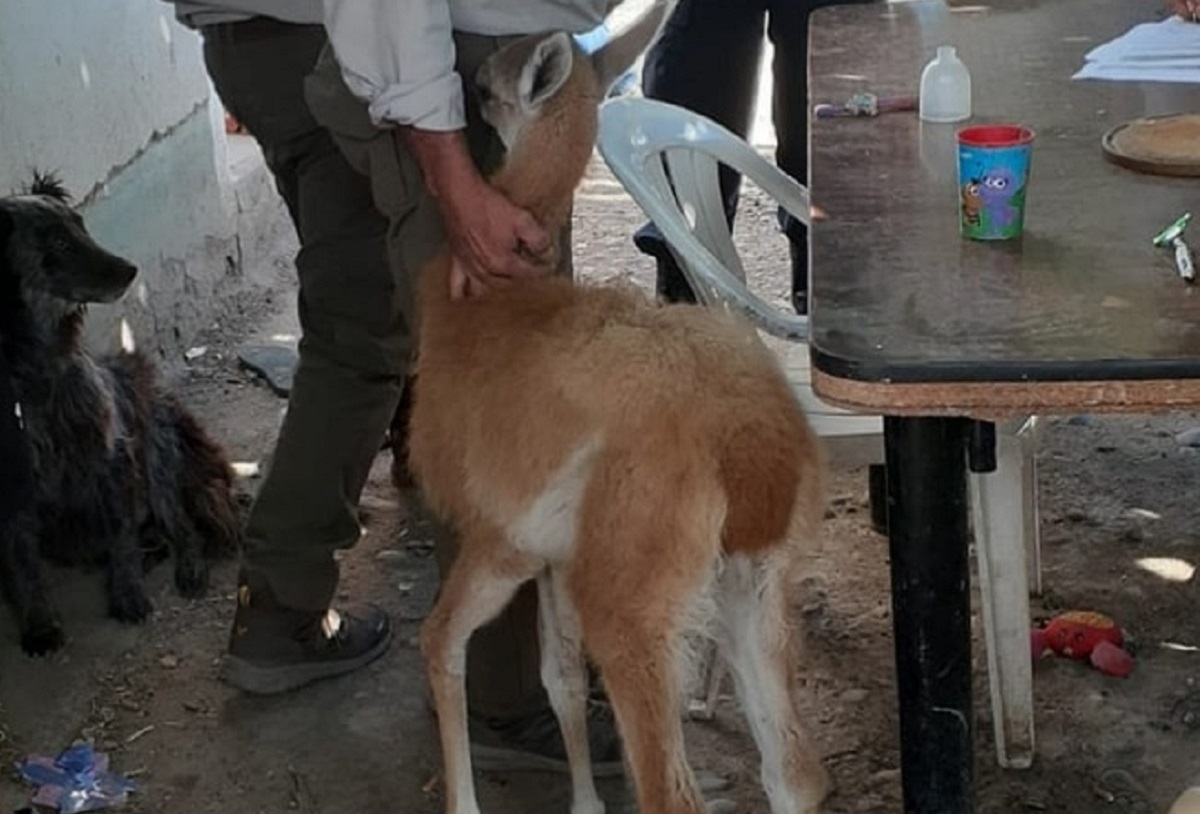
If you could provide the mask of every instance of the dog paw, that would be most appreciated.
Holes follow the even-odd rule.
[[[204,596],[207,590],[209,582],[209,573],[207,565],[202,562],[180,562],[176,564],[174,579],[176,587],[180,595],[187,598],[198,598]]]
[[[153,605],[142,588],[139,586],[135,588],[131,587],[109,596],[109,613],[112,618],[125,623],[139,623],[144,621],[150,614],[153,609]]]
[[[47,655],[61,648],[65,641],[64,631],[60,624],[51,618],[31,623],[23,628],[21,632],[21,645],[24,652],[31,656]]]

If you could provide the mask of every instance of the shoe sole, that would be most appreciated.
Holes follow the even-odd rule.
[[[387,650],[392,640],[392,632],[389,628],[386,634],[374,647],[353,659],[270,667],[264,667],[235,656],[227,655],[219,675],[221,680],[246,693],[257,695],[273,695],[287,692],[324,679],[336,677],[356,670],[375,660]]]
[[[473,768],[485,771],[502,772],[549,772],[569,775],[569,766],[567,761],[504,747],[497,747],[471,743],[470,748]],[[624,774],[624,764],[620,761],[592,763],[592,775],[599,778],[615,777]]]

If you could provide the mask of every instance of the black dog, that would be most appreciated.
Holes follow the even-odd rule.
[[[50,652],[63,644],[63,632],[40,572],[39,555],[67,565],[106,563],[109,613],[118,620],[137,623],[152,610],[142,579],[147,561],[167,547],[174,559],[174,580],[182,595],[199,596],[208,585],[208,560],[236,549],[238,528],[231,469],[221,451],[179,402],[157,384],[151,362],[134,352],[93,360],[82,347],[82,329],[86,302],[111,302],[121,297],[136,276],[136,267],[96,245],[56,179],[37,175],[28,193],[0,199],[0,347],[11,375],[34,475],[32,495],[0,528],[0,581],[19,621],[23,649],[32,654]]]

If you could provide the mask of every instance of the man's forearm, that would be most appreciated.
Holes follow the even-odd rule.
[[[400,134],[418,162],[430,193],[444,206],[459,195],[477,187],[483,180],[473,162],[463,130],[435,131],[404,127]]]

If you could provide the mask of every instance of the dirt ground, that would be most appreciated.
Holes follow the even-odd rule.
[[[139,789],[125,810],[169,814],[210,812],[336,814],[383,811],[431,814],[441,807],[438,748],[415,638],[436,586],[429,541],[408,536],[398,498],[387,480],[388,454],[383,453],[361,504],[367,535],[344,559],[343,597],[378,601],[394,616],[398,633],[390,653],[362,672],[273,699],[245,698],[215,680],[233,606],[234,566],[220,566],[210,598],[186,602],[173,594],[165,567],[151,574],[157,610],[149,625],[127,629],[105,619],[96,576],[54,573],[71,639],[54,658],[34,660],[21,655],[8,613],[0,621],[0,813],[24,807],[29,791],[9,768],[19,755],[56,753],[76,738],[89,738],[112,756],[113,769],[135,777]],[[1079,663],[1046,659],[1035,670],[1039,757],[1029,772],[1002,772],[995,764],[983,653],[977,632],[975,724],[979,812],[1161,812],[1200,767],[1200,588],[1185,570],[1183,581],[1170,582],[1138,565],[1149,557],[1198,562],[1196,487],[1200,451],[1176,439],[1200,423],[1194,415],[1063,418],[1048,420],[1039,453],[1046,597],[1034,605],[1037,618],[1075,607],[1114,615],[1136,641],[1137,670],[1129,680],[1109,679]],[[865,472],[834,461],[828,520],[795,591],[795,611],[804,622],[806,648],[797,698],[838,788],[825,809],[830,814],[901,811],[886,540],[869,529]],[[266,462],[284,403],[236,364],[238,343],[295,335],[286,247],[280,247],[280,289],[245,301],[199,342],[208,349],[175,378],[182,395],[237,460]],[[577,268],[584,278],[648,282],[648,265],[627,243],[638,213],[598,164],[581,193],[576,221]],[[740,812],[767,811],[756,781],[756,752],[732,700],[725,697],[714,722],[687,724],[693,766],[729,776]],[[565,777],[483,775],[479,788],[484,812],[568,811],[568,785]],[[745,202],[738,234],[755,258],[752,274],[768,295],[783,295],[783,258],[771,211],[753,196]],[[632,810],[623,782],[607,780],[600,789],[614,811]],[[258,484],[253,478],[241,484],[248,496]]]

